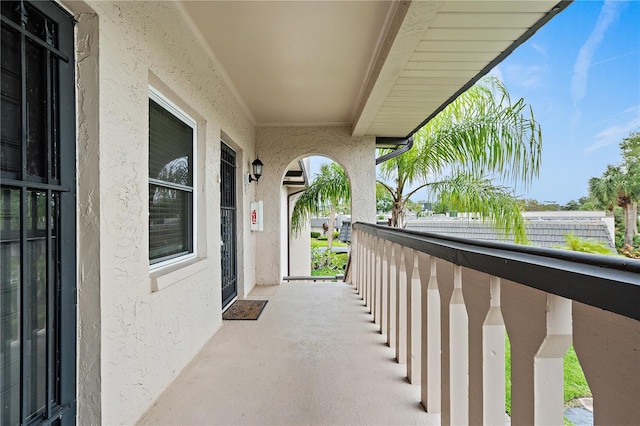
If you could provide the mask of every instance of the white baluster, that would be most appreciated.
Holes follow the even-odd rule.
[[[406,342],[407,338],[406,329],[406,322],[407,317],[406,313],[407,287],[407,276],[405,260],[405,251],[404,247],[400,246],[398,273],[398,279],[396,283],[396,343],[395,347],[396,351],[396,359],[399,364],[406,364]]]
[[[369,311],[370,314],[375,315],[375,308],[374,304],[376,288],[376,247],[378,243],[378,238],[371,235],[371,248],[369,252],[369,269],[371,272],[371,278],[369,281],[369,291],[367,295]]]
[[[351,283],[357,291],[359,283],[359,273],[358,266],[359,268],[358,256],[360,252],[359,239],[359,230],[352,230],[352,245],[350,257],[351,257]]]
[[[368,246],[369,234],[364,234],[363,242],[362,265],[363,278],[362,282],[361,291],[360,295],[362,300],[366,302],[366,295],[369,276],[368,275],[368,267],[367,263],[368,259]]]
[[[382,239],[382,249],[381,258],[382,262],[381,267],[381,282],[380,297],[381,301],[380,306],[380,331],[383,335],[387,333],[388,314],[387,298],[388,300],[388,283],[389,279],[388,274],[389,274],[388,265],[388,255],[387,255],[389,243]]]
[[[360,278],[358,288],[358,295],[362,295],[364,283],[366,278],[364,274],[365,244],[366,234],[362,231],[359,240],[359,247],[360,249],[358,254],[359,274]]]
[[[594,425],[637,425],[640,418],[640,321],[577,302],[573,300],[573,345],[593,395],[594,413]]]
[[[363,264],[364,259],[365,243],[365,238],[366,234],[361,230],[358,241],[359,242],[358,249],[357,257],[358,261],[358,273],[359,277],[357,289],[358,291],[358,295],[362,295],[364,280],[365,280]]]
[[[387,342],[390,348],[394,348],[396,343],[396,294],[397,288],[396,284],[398,279],[397,274],[397,263],[395,258],[400,256],[398,244],[391,243],[389,253],[389,274],[388,297],[388,323]]]
[[[422,369],[421,400],[425,410],[431,413],[441,413],[441,304],[437,278],[436,257],[425,255],[421,260],[428,262],[430,279],[422,284],[422,299],[424,308],[422,310],[422,328],[421,332],[422,342]]]
[[[534,420],[536,425],[549,425],[553,424],[562,425],[564,417],[564,378],[563,363],[564,357],[572,341],[572,325],[571,300],[547,293],[547,308],[546,323],[547,333],[534,359]]]
[[[413,251],[413,267],[410,284],[407,291],[407,378],[411,384],[420,384],[421,376],[421,347],[420,343],[421,333],[421,278],[419,268],[419,251]]]
[[[449,370],[450,384],[450,424],[455,425],[469,424],[468,402],[469,394],[469,374],[468,339],[469,335],[468,328],[468,318],[462,290],[462,267],[455,265],[454,270],[454,287],[449,308],[450,335],[449,342],[450,372]]]
[[[374,323],[379,326],[380,324],[380,290],[382,278],[381,277],[382,259],[381,261],[382,254],[381,254],[383,246],[383,240],[379,238],[376,238],[375,255],[375,278],[373,296],[373,311]]]
[[[490,307],[483,324],[483,424],[490,425],[505,424],[505,328],[500,306],[500,278],[492,276],[490,280]]]

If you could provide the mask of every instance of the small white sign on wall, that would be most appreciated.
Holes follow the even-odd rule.
[[[250,219],[251,223],[250,227],[251,231],[263,231],[263,201],[258,201],[256,202],[252,202],[250,206]]]

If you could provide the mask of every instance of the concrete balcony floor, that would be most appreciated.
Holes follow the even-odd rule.
[[[420,403],[420,386],[407,383],[405,366],[396,364],[394,350],[390,349],[353,287],[343,283],[287,283],[279,286],[257,287],[248,298],[270,300],[258,321],[227,321],[161,396],[141,420],[141,424],[227,424],[277,424],[281,425],[306,424],[383,424],[387,425],[440,424],[440,416],[426,413]]]

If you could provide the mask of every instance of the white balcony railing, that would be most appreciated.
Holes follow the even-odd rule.
[[[605,425],[638,424],[640,417],[640,262],[628,259],[589,255],[573,252],[458,239],[359,223],[353,225],[351,280],[395,353],[399,363],[406,364],[407,376],[411,383],[421,385],[421,399],[426,412],[441,413],[442,424],[505,424],[505,332],[509,336],[511,347],[511,419],[513,424],[562,425],[564,413],[563,392],[563,358],[569,346],[573,344],[594,397],[594,423]]]

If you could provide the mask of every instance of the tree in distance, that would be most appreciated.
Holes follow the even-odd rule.
[[[621,207],[624,212],[625,223],[624,244],[632,246],[634,237],[638,232],[638,202],[640,198],[640,132],[632,133],[620,143],[620,147],[622,155],[622,161],[616,165],[608,165],[604,173],[599,177],[592,177],[589,181],[589,191],[591,196],[598,201],[600,206],[612,212],[615,206]]]

